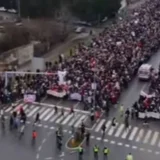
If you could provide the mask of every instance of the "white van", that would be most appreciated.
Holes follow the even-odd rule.
[[[152,65],[148,64],[142,64],[139,69],[138,72],[138,78],[141,79],[146,80],[150,79],[152,70],[152,68],[153,70]]]

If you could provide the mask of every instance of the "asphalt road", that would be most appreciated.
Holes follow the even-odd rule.
[[[150,159],[155,160],[159,160],[159,157],[156,150],[155,151],[153,150],[141,147],[134,146],[134,144],[124,144],[120,142],[116,143],[115,141],[111,141],[105,142],[104,140],[98,139],[99,137],[96,139],[92,139],[89,146],[86,146],[85,141],[82,145],[84,149],[84,151],[83,160],[94,160],[93,151],[93,147],[94,145],[98,145],[99,149],[99,155],[98,159],[100,160],[104,159],[103,154],[103,150],[104,146],[109,148],[110,149],[110,153],[108,158],[111,159],[124,160],[126,155],[131,152],[134,157],[135,160],[139,159],[144,160],[148,160]],[[78,155],[77,150],[72,150],[68,148],[65,147],[66,143],[68,140],[70,136],[70,135],[66,133],[63,138],[63,144],[62,151],[57,150],[55,146],[55,141],[54,132],[48,132],[48,133],[44,139],[43,140],[40,146],[40,150],[37,152],[37,156],[39,160],[67,160],[71,159],[78,160]],[[44,141],[45,139],[45,143]]]
[[[57,160],[59,159],[62,160],[66,159],[67,160],[72,158],[77,160],[77,152],[74,153],[70,150],[65,147],[65,143],[71,135],[71,125],[73,125],[77,128],[81,123],[83,119],[86,125],[89,121],[88,112],[81,111],[83,107],[82,103],[64,100],[55,99],[49,98],[51,99],[44,100],[44,102],[49,104],[39,105],[41,104],[33,104],[29,105],[23,104],[28,117],[27,122],[27,126],[25,134],[23,138],[19,141],[15,135],[6,129],[4,134],[1,130],[0,139],[0,153],[3,158],[7,160],[14,159],[20,160],[25,159],[35,160],[35,159],[39,160],[53,158]],[[150,159],[155,160],[159,160],[160,150],[160,143],[159,126],[159,122],[151,122],[149,128],[143,126],[140,121],[132,120],[130,124],[130,129],[127,134],[127,132],[123,130],[123,134],[119,134],[124,127],[123,120],[118,121],[117,127],[113,128],[110,124],[111,122],[110,118],[116,115],[118,110],[114,107],[111,112],[110,116],[108,118],[103,116],[92,125],[89,129],[91,133],[91,146],[98,144],[102,151],[103,146],[107,146],[110,148],[111,152],[109,159],[120,159],[124,160],[125,155],[130,151],[134,155],[135,159],[149,160]],[[138,98],[141,89],[147,89],[148,83],[144,82],[140,82],[136,77],[130,85],[128,89],[124,91],[120,99],[120,103],[124,104],[125,108],[130,107]],[[54,137],[55,130],[59,124],[63,124],[64,138],[64,145],[62,153],[57,151],[55,145],[55,135]],[[32,124],[34,120],[36,112],[40,112],[42,122],[37,126],[38,138],[35,146],[31,146],[31,142]],[[53,114],[54,105],[59,105],[59,111],[61,107],[65,107],[65,115],[61,116],[59,112],[58,115]],[[150,61],[149,63],[156,67],[158,66],[160,57],[160,52],[158,52]],[[108,126],[104,140],[101,140],[101,135],[100,131],[103,123],[106,123]],[[86,147],[86,151],[84,154],[84,159],[93,159],[92,146],[88,150]],[[69,115],[69,109],[67,110],[70,106],[74,106],[77,108],[76,112],[74,116]],[[12,112],[11,106],[4,111],[7,118]],[[103,158],[101,153],[99,159]]]
[[[12,159],[21,160],[26,160],[30,159],[31,160],[35,160],[35,158],[37,150],[37,146],[39,146],[38,141],[37,142],[35,145],[32,145],[31,140],[32,128],[31,126],[27,126],[26,128],[24,138],[23,136],[21,140],[19,140],[17,132],[10,132],[7,126],[4,132],[1,128],[0,133],[0,151],[1,159],[6,160],[14,160]],[[39,134],[39,141],[41,141],[41,134]]]

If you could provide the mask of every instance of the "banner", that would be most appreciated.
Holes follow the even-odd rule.
[[[151,98],[156,96],[155,93],[151,94],[148,94],[142,90],[141,89],[140,95],[144,97]]]
[[[47,94],[51,95],[55,97],[62,98],[67,95],[67,92],[66,91],[58,92],[55,90],[47,90]]]
[[[67,73],[66,71],[58,71],[59,85],[61,85],[66,84],[65,79],[65,77]]]
[[[35,102],[36,98],[37,97],[33,94],[27,94],[25,95],[24,96],[24,102],[27,102],[25,103],[30,102],[32,102],[30,103]]]
[[[74,93],[70,94],[70,99],[72,100],[76,100],[81,101],[82,97],[79,93]]]

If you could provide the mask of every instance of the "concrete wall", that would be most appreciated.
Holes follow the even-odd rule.
[[[16,62],[17,66],[23,65],[24,64],[32,60],[34,53],[34,43],[33,43],[26,45],[16,48],[0,54],[0,60],[1,60],[7,63],[8,64],[12,64]]]

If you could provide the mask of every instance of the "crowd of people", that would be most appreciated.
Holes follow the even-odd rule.
[[[84,101],[86,101],[92,106],[94,101],[96,106],[101,106],[106,105],[108,101],[112,103],[116,103],[118,99],[123,88],[127,87],[129,82],[136,73],[139,67],[142,63],[146,61],[158,50],[160,43],[159,39],[160,35],[159,29],[160,23],[159,13],[160,3],[158,0],[154,0],[152,1],[148,1],[138,9],[133,10],[128,19],[121,19],[115,24],[109,26],[97,37],[93,39],[92,43],[88,47],[84,44],[80,44],[78,48],[75,53],[69,59],[61,58],[58,63],[54,64],[52,69],[54,73],[58,70],[67,70],[66,80],[69,87],[69,93],[77,92],[81,94]],[[96,81],[96,91],[94,90],[95,84]],[[96,95],[94,100],[94,94]],[[55,82],[57,84],[59,83]]]
[[[119,19],[116,24],[113,24],[107,27],[98,37],[94,38],[89,46],[82,43],[76,48],[75,53],[71,52],[70,51],[71,57],[66,60],[65,56],[60,56],[58,61],[48,67],[48,72],[57,73],[57,71],[66,71],[67,73],[65,77],[66,84],[68,87],[67,94],[77,93],[81,95],[84,102],[89,106],[107,107],[117,102],[122,90],[128,86],[128,84],[136,73],[140,65],[145,62],[158,50],[160,43],[160,37],[160,0],[153,0],[151,1],[147,1],[139,8],[132,11],[127,19]],[[39,97],[45,94],[47,89],[55,87],[61,88],[58,82],[59,79],[57,75],[36,75],[14,76],[15,82],[13,86],[12,82],[8,84],[7,90],[1,90],[0,94],[2,103],[11,99],[15,99],[18,91],[18,96],[31,92],[36,94]],[[4,88],[4,81],[0,80],[0,87]],[[6,95],[10,94],[9,99]]]
[[[147,93],[143,94],[140,95],[139,99],[133,106],[138,112],[147,113],[153,113],[151,114],[153,115],[148,117],[156,118],[160,119],[160,95],[159,97],[160,93],[160,65],[159,67],[158,76],[152,77],[151,80],[149,88]],[[155,113],[158,113],[158,115],[157,117]]]

